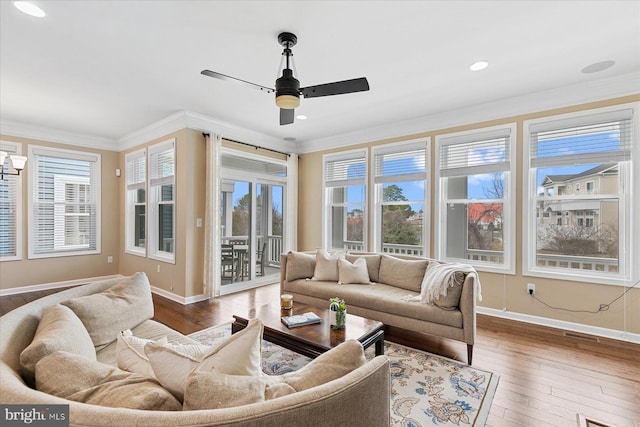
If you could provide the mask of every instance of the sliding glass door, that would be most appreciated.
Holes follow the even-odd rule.
[[[221,204],[221,294],[229,293],[277,281],[279,276],[280,255],[283,250],[285,219],[286,165],[246,158],[225,153],[222,158],[223,162]]]

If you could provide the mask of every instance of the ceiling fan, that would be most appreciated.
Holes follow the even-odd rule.
[[[276,105],[280,108],[280,125],[293,124],[295,108],[300,105],[300,95],[309,98],[345,94],[369,90],[369,84],[365,77],[311,86],[300,88],[300,83],[294,76],[294,72],[290,67],[293,63],[293,54],[291,49],[297,42],[297,37],[293,34],[286,31],[278,35],[278,43],[284,47],[282,55],[286,63],[282,71],[282,76],[275,81],[275,89],[263,86],[213,71],[203,70],[201,74],[222,80],[235,82],[269,93],[275,92]]]

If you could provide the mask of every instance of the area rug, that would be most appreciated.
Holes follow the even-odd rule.
[[[390,359],[391,377],[391,402],[390,425],[399,427],[456,426],[484,426],[486,422],[499,379],[498,375],[492,372],[456,362],[456,361],[390,342],[384,341],[385,355]],[[262,353],[262,368],[267,375],[278,375],[296,370],[308,363],[312,359],[263,340]],[[229,323],[191,334],[190,337],[206,345],[215,345],[231,335],[231,327]],[[373,348],[368,348],[366,354],[368,360],[374,357]]]

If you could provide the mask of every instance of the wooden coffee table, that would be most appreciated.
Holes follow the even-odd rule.
[[[261,319],[264,325],[263,339],[309,357],[314,358],[345,341],[353,339],[357,339],[365,349],[375,343],[375,355],[384,355],[384,325],[380,322],[347,313],[345,328],[340,330],[335,330],[331,328],[329,320],[329,310],[316,308],[305,304],[295,302],[292,310],[281,310],[279,305],[266,305],[250,310],[247,314],[239,315],[233,315],[232,333],[236,333],[246,327],[250,319],[257,318]],[[281,317],[300,313],[313,312],[322,319],[322,323],[289,328],[281,323]]]

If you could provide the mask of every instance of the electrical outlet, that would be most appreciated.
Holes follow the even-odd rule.
[[[157,272],[160,273],[160,264],[157,264]]]
[[[107,259],[107,263],[112,263],[113,261],[113,256],[108,256]]]
[[[531,295],[535,294],[535,284],[531,283],[528,283],[527,286],[527,293]]]

